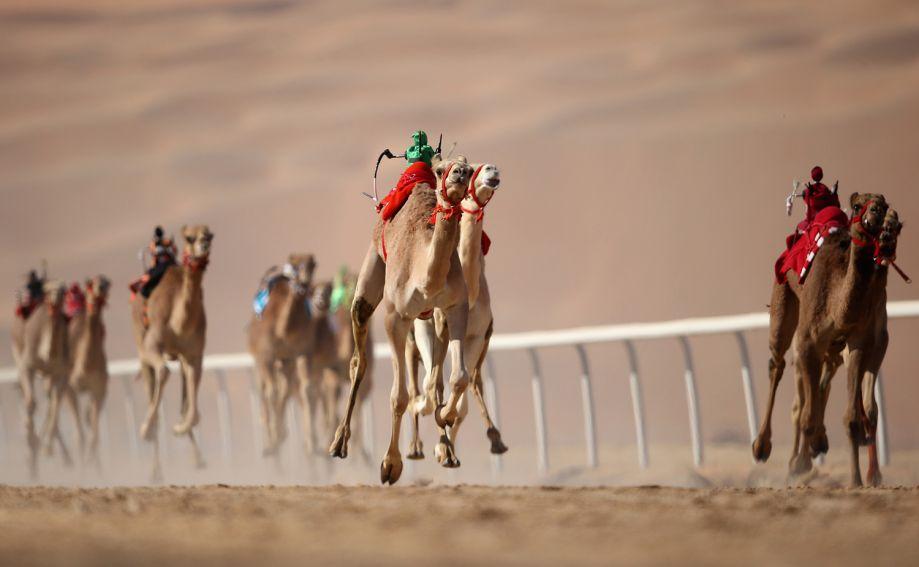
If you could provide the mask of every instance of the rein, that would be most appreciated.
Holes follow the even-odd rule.
[[[880,240],[878,236],[874,236],[869,233],[865,233],[866,237],[864,240],[854,235],[851,237],[854,244],[862,247],[873,246],[873,258],[876,265],[880,266],[884,266],[888,265],[893,266],[894,270],[901,276],[906,283],[912,283],[911,279],[896,263],[896,253],[886,255],[882,253]],[[864,220],[864,213],[874,202],[874,200],[869,200],[858,214],[852,217],[851,222],[856,224],[865,229]]]

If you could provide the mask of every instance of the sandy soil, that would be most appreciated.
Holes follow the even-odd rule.
[[[224,487],[78,490],[45,488],[0,488],[0,559],[4,564],[35,565],[128,564],[132,565],[221,563],[226,565],[271,564],[335,564],[429,562],[440,564],[610,564],[662,564],[676,561],[723,565],[804,563],[907,564],[919,560],[919,489],[847,490],[692,490],[655,487],[578,489],[562,488],[411,487],[390,489],[333,487],[323,488]]]

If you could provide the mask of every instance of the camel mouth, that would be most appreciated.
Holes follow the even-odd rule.
[[[483,184],[487,187],[494,190],[498,188],[500,184],[500,179],[496,177],[490,177],[483,180]]]

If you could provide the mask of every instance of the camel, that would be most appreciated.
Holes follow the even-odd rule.
[[[300,384],[299,393],[304,410],[303,419],[305,449],[310,453],[316,447],[315,432],[312,423],[318,399],[318,385],[307,372],[307,356],[315,335],[315,318],[308,304],[316,263],[313,255],[291,253],[284,269],[285,277],[278,277],[271,286],[267,303],[261,315],[255,314],[248,328],[249,351],[254,358],[261,392],[262,418],[266,431],[265,456],[277,455],[280,445],[286,437],[285,417],[287,404],[298,376]]]
[[[438,155],[433,158],[434,188],[426,182],[417,182],[401,211],[389,221],[378,220],[358,278],[351,314],[355,346],[350,365],[350,390],[346,410],[329,451],[335,457],[346,458],[352,415],[367,362],[367,333],[370,317],[384,298],[385,326],[392,351],[394,381],[391,396],[392,426],[390,443],[379,470],[382,484],[394,484],[401,476],[403,465],[399,444],[402,417],[408,405],[405,362],[407,335],[415,319],[435,316],[436,333],[445,339],[448,331],[452,366],[449,398],[433,413],[441,431],[445,467],[459,466],[447,433],[457,419],[459,401],[469,382],[464,346],[469,309],[468,294],[458,253],[460,206],[473,171],[463,156],[445,161]],[[442,348],[434,356],[433,365],[441,365],[446,354]]]
[[[61,400],[65,399],[73,410],[74,415],[78,416],[75,394],[68,384],[68,348],[67,324],[63,309],[65,290],[61,282],[47,282],[44,286],[43,305],[37,308],[24,320],[18,317],[14,321],[11,332],[13,356],[18,369],[21,390],[24,398],[26,435],[29,449],[29,470],[31,478],[38,478],[38,454],[41,442],[46,454],[52,454],[54,440],[58,441],[65,465],[71,465],[73,461],[58,427]],[[34,417],[36,406],[34,384],[36,375],[43,378],[49,402],[41,437],[35,433]],[[82,428],[77,418],[76,429],[82,453]]]
[[[157,286],[145,302],[139,296],[132,303],[132,322],[141,365],[141,372],[149,398],[148,410],[140,430],[142,438],[154,443],[153,481],[162,479],[157,431],[159,409],[165,384],[169,375],[168,360],[178,360],[180,367],[182,402],[182,420],[172,428],[177,436],[187,435],[192,445],[194,463],[198,469],[205,466],[193,432],[199,420],[198,393],[201,377],[206,334],[206,317],[204,307],[202,281],[208,264],[213,234],[206,225],[183,226],[181,234],[184,242],[182,263],[168,268]]]
[[[848,231],[840,230],[826,235],[825,242],[814,259],[805,285],[800,284],[796,275],[790,272],[786,283],[774,285],[770,307],[770,392],[765,415],[753,447],[753,455],[759,461],[767,460],[771,452],[771,421],[776,392],[785,367],[784,356],[794,337],[796,352],[796,371],[801,382],[801,405],[798,420],[805,446],[792,456],[789,468],[790,475],[800,475],[812,467],[810,455],[825,452],[826,436],[820,413],[820,377],[822,367],[835,348],[843,340],[850,350],[850,361],[848,385],[849,403],[845,418],[857,463],[857,445],[864,442],[866,434],[857,410],[861,398],[860,387],[866,364],[865,352],[873,346],[872,325],[875,319],[869,310],[875,302],[871,292],[877,271],[874,256],[874,243],[881,230],[888,206],[883,195],[854,193],[850,200],[854,216]],[[861,485],[861,479],[856,466],[852,476],[852,484]]]
[[[491,443],[491,454],[502,454],[507,451],[499,431],[491,419],[483,396],[482,369],[493,328],[493,317],[487,280],[484,274],[483,223],[484,211],[501,182],[498,168],[491,164],[474,164],[468,193],[463,201],[458,252],[467,288],[470,312],[467,327],[464,358],[468,361],[476,361],[471,370],[470,386],[486,424],[486,434]],[[423,445],[419,436],[419,417],[433,412],[436,394],[432,388],[441,387],[441,376],[435,376],[431,363],[436,335],[433,320],[418,320],[414,324],[414,333],[410,333],[407,350],[408,384],[413,424],[413,437],[407,459],[420,459],[424,458]],[[460,398],[457,421],[450,430],[452,443],[455,448],[457,431],[468,413],[468,398],[465,394]],[[417,379],[417,370],[419,358],[426,364],[425,395],[420,395]],[[425,348],[423,353],[417,349],[416,336]],[[444,455],[437,454],[439,461]]]
[[[88,455],[91,461],[98,467],[100,466],[99,448],[99,418],[106,395],[109,378],[104,342],[105,336],[105,328],[102,318],[102,312],[107,300],[110,283],[108,279],[101,275],[86,280],[85,285],[86,307],[74,314],[68,325],[68,332],[70,348],[69,385],[75,392],[89,394],[90,404],[86,412],[86,419],[90,432]]]
[[[873,282],[871,291],[872,303],[868,309],[873,317],[873,323],[867,328],[873,337],[870,350],[865,353],[866,363],[861,392],[862,401],[859,419],[866,423],[869,462],[866,476],[869,486],[879,486],[882,480],[878,460],[876,440],[878,408],[875,396],[875,387],[879,371],[884,359],[889,341],[889,335],[887,329],[887,296],[886,289],[890,264],[895,260],[896,248],[902,228],[898,213],[890,207],[886,214],[881,232],[878,238],[878,248],[877,252],[878,272]],[[834,344],[825,361],[820,383],[820,400],[819,415],[822,423],[830,393],[831,381],[838,369],[850,355],[845,340]],[[802,435],[799,422],[802,390],[799,384],[791,418],[796,428],[794,455],[802,448],[801,439]],[[858,469],[856,461],[853,466]]]
[[[354,348],[354,337],[351,326],[351,317],[348,307],[352,299],[357,279],[356,275],[345,272],[337,284],[330,281],[317,284],[313,296],[313,305],[315,309],[316,329],[311,355],[314,373],[321,371],[322,404],[326,429],[330,442],[334,437],[338,421],[338,407],[344,382],[348,379],[349,364]],[[374,361],[372,340],[368,329],[368,338],[365,348],[367,367],[358,397],[358,403],[362,406],[369,402]],[[370,462],[369,444],[363,435],[363,418],[360,411],[354,417],[355,422],[352,442],[357,442],[362,461]],[[341,298],[338,305],[332,305],[331,297],[336,285],[340,287]]]

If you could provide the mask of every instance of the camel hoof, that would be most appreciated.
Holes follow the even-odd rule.
[[[347,458],[348,451],[347,447],[348,443],[348,439],[350,436],[350,431],[344,426],[339,426],[336,432],[335,438],[329,448],[329,454],[333,457],[344,459]]]
[[[820,455],[828,453],[828,438],[825,431],[813,437],[810,448],[811,450],[811,456],[815,458]]]
[[[503,443],[499,429],[492,427],[487,429],[487,436],[491,442],[491,448],[490,450],[491,454],[499,455],[508,452],[508,447]]]
[[[753,444],[752,449],[754,459],[758,462],[765,462],[770,458],[772,447],[771,441],[761,437],[757,437]]]
[[[148,442],[153,441],[156,437],[156,430],[155,425],[146,420],[142,425],[140,430],[140,434],[141,438]]]
[[[789,464],[789,476],[793,478],[801,476],[811,471],[813,467],[813,464],[811,458],[803,456],[799,457],[797,456],[792,458]]]
[[[438,463],[445,468],[456,468],[460,467],[460,461],[456,456],[454,448],[452,444],[449,440],[442,436],[441,440],[435,448],[435,453]]]
[[[396,483],[402,475],[403,465],[401,459],[392,460],[387,456],[381,464],[381,483],[392,485]]]
[[[873,487],[877,487],[881,486],[882,482],[882,476],[879,469],[869,469],[867,473],[867,482],[869,486]]]
[[[413,441],[410,445],[410,449],[408,454],[406,458],[412,460],[424,460],[423,444],[419,438],[417,441]]]

